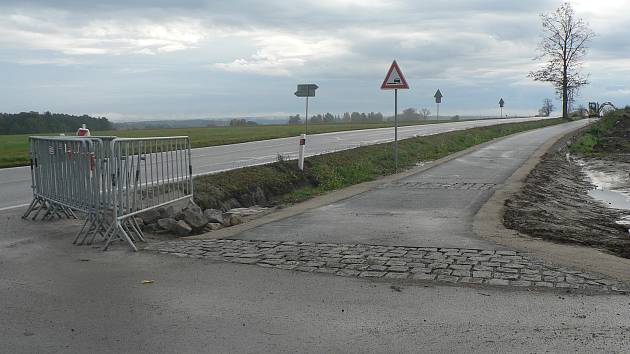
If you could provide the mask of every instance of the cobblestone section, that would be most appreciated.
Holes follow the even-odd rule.
[[[401,187],[409,189],[436,189],[459,190],[474,190],[485,191],[493,188],[497,185],[493,183],[471,183],[465,182],[447,183],[435,182],[413,181],[408,182],[395,182],[383,185],[377,188],[382,189],[392,187]]]
[[[281,242],[230,240],[176,240],[149,244],[143,249],[179,256],[223,261],[298,271],[326,273],[342,276],[369,278],[397,279],[451,283],[480,284],[494,286],[529,287],[565,289],[578,289],[590,291],[627,293],[627,288],[618,282],[605,279],[601,277],[561,267],[552,266],[513,251],[502,251],[452,248],[396,247],[353,244],[331,244],[299,242]]]

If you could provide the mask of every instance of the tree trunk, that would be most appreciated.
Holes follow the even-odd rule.
[[[563,72],[562,89],[562,109],[563,119],[569,119],[568,104],[568,83],[567,70],[565,65]]]

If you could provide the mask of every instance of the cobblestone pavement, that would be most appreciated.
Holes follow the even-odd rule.
[[[300,271],[326,273],[352,277],[392,279],[411,281],[434,281],[444,283],[477,284],[493,286],[524,287],[547,289],[573,289],[596,292],[627,293],[628,289],[624,284],[594,275],[561,267],[553,266],[514,251],[443,248],[380,246],[357,244],[344,244],[231,240],[177,240],[152,243],[147,244],[144,249],[177,256],[255,265],[266,267]]]

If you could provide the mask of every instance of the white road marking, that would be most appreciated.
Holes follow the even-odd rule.
[[[0,208],[0,211],[4,211],[19,208],[24,207],[29,205],[31,203],[27,203],[23,204],[11,206]]]

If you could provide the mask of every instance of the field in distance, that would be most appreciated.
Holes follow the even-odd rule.
[[[112,135],[122,137],[146,137],[175,136],[179,135],[191,137],[193,147],[204,147],[270,139],[297,136],[304,132],[304,125],[268,125],[225,127],[178,128],[160,129],[93,131],[91,135]],[[32,135],[58,135],[58,132],[46,134],[0,135],[0,168],[29,165],[28,149],[28,137]],[[378,122],[376,123],[335,123],[309,124],[309,134],[315,134],[341,131],[376,128],[393,127],[393,122]],[[400,122],[399,126],[453,122],[450,120],[425,120],[421,121],[410,121]],[[66,132],[67,135],[74,135],[76,132]]]

